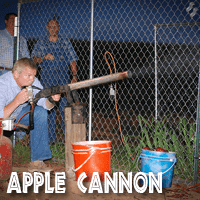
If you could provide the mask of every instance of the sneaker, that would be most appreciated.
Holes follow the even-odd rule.
[[[29,163],[28,170],[28,172],[33,172],[38,171],[36,172],[41,172],[46,173],[44,172],[49,172],[53,171],[53,168],[49,167],[42,161],[38,161],[38,165],[35,165],[35,162],[33,162]]]

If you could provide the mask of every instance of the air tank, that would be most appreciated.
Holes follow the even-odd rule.
[[[11,174],[12,170],[12,143],[10,139],[4,136],[3,135],[3,129],[2,124],[3,118],[0,118],[0,179],[8,179]]]

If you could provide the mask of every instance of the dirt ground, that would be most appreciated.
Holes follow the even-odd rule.
[[[196,187],[191,187],[181,184],[172,184],[172,188],[163,188],[163,191],[160,195],[155,189],[153,194],[149,194],[149,189],[147,189],[145,193],[141,194],[135,191],[134,186],[132,193],[127,193],[127,191],[121,194],[117,193],[113,193],[110,188],[110,193],[104,193],[100,194],[96,191],[93,193],[88,193],[90,183],[85,181],[84,185],[87,189],[86,193],[82,193],[78,187],[77,182],[74,177],[72,178],[67,178],[65,181],[65,186],[66,190],[64,194],[55,193],[51,194],[45,193],[45,184],[39,188],[39,193],[33,193],[33,185],[28,188],[28,193],[24,194],[24,193],[16,193],[16,191],[12,191],[12,193],[7,193],[8,183],[9,185],[9,180],[5,181],[0,181],[0,200],[10,200],[15,199],[15,200],[19,199],[24,200],[49,200],[53,199],[64,200],[68,199],[81,200],[91,199],[96,200],[104,199],[105,200],[119,200],[123,199],[144,200],[172,200],[183,199],[200,200],[200,184]],[[22,192],[23,192],[22,185],[22,172],[27,172],[28,163],[23,164],[14,164],[12,170],[13,172],[17,172]],[[52,166],[55,172],[65,172],[64,164],[48,162],[45,164]],[[50,187],[55,187],[55,173],[53,173],[49,176],[51,177],[50,182]],[[103,188],[103,182],[102,185]],[[103,190],[104,192],[104,187]]]

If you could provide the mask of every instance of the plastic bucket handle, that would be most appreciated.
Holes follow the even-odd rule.
[[[159,159],[159,161],[161,161],[174,162],[171,167],[164,172],[161,173],[164,174],[168,172],[175,164],[177,162],[177,158],[170,158],[167,160],[165,159],[161,160],[163,159]],[[143,157],[141,156],[145,154],[142,154],[138,157],[137,162],[137,167],[139,172],[141,172],[139,168],[138,167],[138,162],[140,158],[144,158],[152,160],[158,160],[158,159],[155,158],[159,158],[161,157],[153,156],[148,156],[153,158],[149,158],[145,156]],[[147,175],[148,175],[148,173],[144,173]],[[157,176],[159,175],[154,175]]]
[[[88,149],[75,150],[75,151],[79,151],[79,153],[71,152],[74,154],[88,154],[90,152],[91,152],[91,155],[79,166],[76,170],[73,165],[72,169],[74,172],[75,172],[79,170],[79,169],[83,167],[83,165],[87,163],[88,161],[96,151],[97,150],[102,150],[101,153],[111,152],[111,147],[103,148],[96,147],[92,147]],[[87,151],[89,152],[87,153],[88,152],[83,152],[83,151]],[[107,151],[104,151],[105,150]]]

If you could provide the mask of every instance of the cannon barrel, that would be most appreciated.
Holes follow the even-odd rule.
[[[124,71],[126,72],[121,72],[113,74],[100,77],[88,80],[78,82],[69,84],[68,85],[70,88],[70,90],[74,90],[90,87],[106,83],[122,80],[126,78],[131,78],[132,76],[132,72],[130,71]]]
[[[109,75],[96,78],[88,80],[78,82],[69,84],[67,85],[55,86],[48,88],[43,89],[35,95],[34,102],[34,104],[41,98],[45,97],[48,98],[52,96],[52,95],[64,93],[69,91],[69,87],[71,91],[84,88],[90,87],[98,85],[116,81],[122,80],[126,78],[131,78],[132,76],[132,72],[130,71],[125,71],[127,72],[122,72]]]
[[[84,88],[90,87],[94,86],[111,82],[113,82],[125,79],[126,78],[131,78],[133,73],[130,71],[124,71],[126,72],[122,72],[109,75],[96,78],[88,80],[78,82],[69,84],[67,85],[55,86],[48,88],[43,89],[35,95],[35,97],[33,101],[33,105],[37,105],[36,104],[39,99],[44,97],[49,98],[53,95],[58,94],[64,93],[68,93],[69,89],[69,87],[71,91]],[[30,123],[32,128],[31,128],[32,130],[34,126],[33,123],[33,115],[29,115],[31,123]],[[15,124],[15,126],[16,126],[28,129],[27,128],[26,126],[22,126],[18,124]],[[75,97],[78,95],[74,94],[72,95]],[[38,87],[32,86],[36,88]],[[75,91],[74,91],[75,93],[77,92]],[[66,95],[69,96],[71,95]]]

